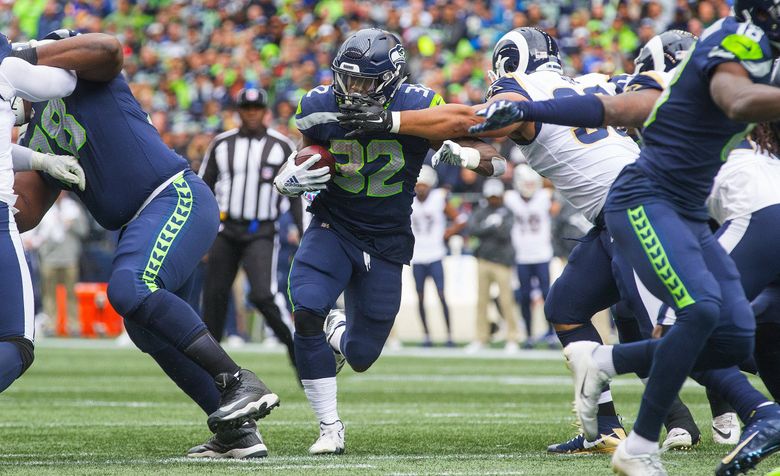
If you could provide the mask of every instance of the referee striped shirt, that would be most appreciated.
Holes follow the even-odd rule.
[[[288,157],[296,148],[291,140],[272,128],[268,128],[263,135],[247,135],[239,129],[233,129],[217,135],[210,145],[199,171],[199,175],[215,193],[223,221],[234,221],[239,222],[256,221],[261,222],[274,221],[291,205],[287,198],[281,195],[274,189],[273,182],[275,176]],[[298,202],[294,208],[301,207]]]

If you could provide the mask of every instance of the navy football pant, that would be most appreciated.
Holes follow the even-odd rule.
[[[0,269],[2,269],[2,285],[0,285],[0,301],[2,305],[0,312],[0,393],[12,384],[33,362],[34,316],[33,288],[18,229],[8,204],[0,201]]]
[[[613,351],[615,368],[620,373],[648,371],[649,379],[634,428],[639,435],[657,441],[664,418],[688,375],[694,370],[718,369],[738,365],[752,354],[755,325],[751,309],[742,289],[735,265],[711,233],[706,223],[689,220],[677,214],[670,206],[663,203],[652,203],[626,210],[607,212],[606,221],[616,246],[615,251],[625,258],[651,293],[676,310],[678,322],[663,339],[616,345]]]
[[[520,286],[519,291],[519,301],[522,315],[526,328],[527,336],[531,338],[531,294],[533,287],[533,279],[536,278],[538,286],[544,301],[546,301],[550,290],[549,262],[526,264],[516,264],[516,270]]]
[[[366,371],[379,356],[392,327],[400,306],[402,265],[368,255],[322,222],[314,218],[306,231],[292,264],[289,279],[289,296],[293,307],[296,330],[294,339],[297,366],[301,379],[315,379],[332,377],[336,374],[332,356],[323,332],[316,330],[316,323],[305,322],[300,316],[324,318],[334,306],[338,297],[344,292],[347,319],[346,328],[341,340],[341,351],[352,368],[357,371]]]
[[[449,311],[444,292],[444,273],[442,261],[438,260],[431,263],[415,263],[411,265],[418,298],[418,308],[425,335],[429,337],[429,332],[424,303],[424,295],[425,283],[428,277],[431,277],[437,289],[438,296],[441,303],[448,335],[449,336],[451,331]]]
[[[216,236],[219,220],[219,211],[213,194],[203,181],[188,169],[158,194],[121,232],[114,257],[108,291],[109,300],[119,314],[124,317],[130,337],[142,351],[149,353],[175,382],[191,396],[195,393],[205,393],[200,397],[194,398],[208,413],[217,391],[209,374],[185,357],[182,351],[196,337],[204,332],[206,327],[189,302],[194,302],[192,274]]]

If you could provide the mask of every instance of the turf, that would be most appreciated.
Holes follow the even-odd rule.
[[[64,346],[56,343],[40,345],[34,367],[0,397],[0,473],[43,475],[50,474],[210,474],[254,472],[277,475],[322,474],[470,475],[475,474],[575,475],[610,474],[607,456],[546,456],[546,444],[573,436],[569,374],[555,353],[535,352],[532,359],[505,359],[498,353],[470,359],[457,355],[386,355],[367,374],[358,375],[346,369],[339,377],[341,415],[347,425],[347,453],[339,457],[308,457],[306,451],[317,435],[317,425],[282,353],[232,352],[243,366],[256,370],[281,397],[283,405],[260,423],[270,454],[269,458],[247,462],[223,461],[191,461],[182,457],[188,448],[208,438],[204,415],[162,374],[149,358],[133,350],[91,345]],[[690,452],[674,452],[663,457],[671,475],[711,475],[718,461],[729,449],[712,444],[709,430],[704,432],[703,443]],[[628,426],[636,412],[642,387],[635,378],[620,378],[612,390]],[[694,384],[685,386],[683,395],[703,429],[708,430],[709,414],[702,388]],[[780,461],[767,460],[758,467],[765,473]]]

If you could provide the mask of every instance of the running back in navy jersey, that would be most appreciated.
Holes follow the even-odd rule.
[[[78,80],[75,91],[69,97],[34,104],[34,114],[22,144],[41,152],[75,156],[84,170],[86,178],[86,190],[82,192],[77,187],[71,188],[49,177],[45,177],[62,188],[76,193],[96,220],[107,229],[118,229],[132,219],[144,202],[157,187],[177,173],[188,168],[188,162],[167,146],[131,92],[125,79],[120,75],[108,83]]]
[[[337,171],[327,188],[316,197],[310,208],[313,214],[330,225],[363,250],[393,262],[408,263],[412,256],[414,240],[410,219],[415,184],[422,164],[430,148],[429,140],[413,136],[396,134],[369,134],[352,139],[345,138],[347,131],[337,123],[338,109],[335,96],[331,86],[319,86],[306,94],[301,100],[296,115],[297,126],[303,135],[315,142],[326,145],[336,158]],[[422,85],[405,84],[401,86],[388,108],[393,111],[423,109],[443,103],[441,96]]]
[[[606,209],[622,209],[661,199],[672,204],[678,212],[692,219],[707,220],[707,212],[704,204],[709,193],[715,176],[731,149],[742,141],[753,125],[730,120],[715,103],[710,94],[710,79],[717,65],[726,62],[740,62],[755,83],[768,83],[772,65],[772,56],[769,42],[762,30],[749,23],[740,23],[731,16],[712,24],[694,46],[685,62],[679,66],[670,86],[663,93],[646,123],[643,133],[644,147],[636,163],[626,168],[624,175],[639,173],[649,179],[634,186],[613,188]]]

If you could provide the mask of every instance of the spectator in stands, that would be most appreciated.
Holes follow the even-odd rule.
[[[473,254],[477,259],[478,288],[476,320],[477,319],[476,340],[467,347],[468,352],[478,351],[488,343],[490,336],[490,322],[488,316],[488,304],[491,300],[491,288],[494,283],[499,288],[498,301],[500,312],[506,323],[506,342],[505,349],[509,354],[518,351],[518,338],[516,317],[511,282],[512,268],[514,261],[511,232],[514,221],[512,212],[503,203],[504,185],[499,179],[487,179],[483,187],[484,202],[475,210],[469,219],[467,229],[469,234],[480,241]]]

